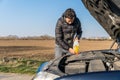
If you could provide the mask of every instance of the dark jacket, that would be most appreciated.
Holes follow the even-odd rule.
[[[74,22],[71,24],[67,24],[64,19],[64,16],[62,16],[62,17],[58,19],[55,30],[55,35],[56,39],[55,40],[56,44],[62,47],[63,49],[68,50],[68,49],[73,47],[73,40],[75,36],[76,33],[76,35],[80,40],[81,34],[82,36],[81,24],[78,18],[75,18]]]

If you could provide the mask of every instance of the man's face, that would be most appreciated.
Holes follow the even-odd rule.
[[[74,17],[73,19],[67,18],[65,18],[65,20],[68,24],[72,24],[74,21]]]

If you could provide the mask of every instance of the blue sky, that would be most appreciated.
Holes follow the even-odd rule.
[[[0,0],[0,36],[15,35],[22,37],[25,36],[35,36],[46,35],[55,36],[55,26],[58,19],[63,13],[67,8],[72,8],[74,9],[76,13],[78,18],[80,19],[82,25],[83,35],[81,36],[86,37],[107,37],[108,35],[106,32],[98,23],[89,13],[85,7],[83,5],[81,1],[82,0]]]

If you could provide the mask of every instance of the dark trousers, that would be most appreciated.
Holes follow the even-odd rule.
[[[64,49],[60,46],[56,44],[55,47],[55,58],[58,58],[63,56],[67,54],[71,54],[69,51]]]

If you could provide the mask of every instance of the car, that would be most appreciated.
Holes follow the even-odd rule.
[[[82,0],[83,3],[90,13],[100,24],[106,31],[111,37],[114,41],[110,48],[110,49],[99,50],[95,50],[80,52],[80,54],[78,55],[66,55],[56,59],[54,59],[48,62],[43,63],[38,69],[36,76],[32,79],[35,80],[120,80],[120,42],[120,0]],[[118,45],[116,49],[111,49],[116,42]]]

